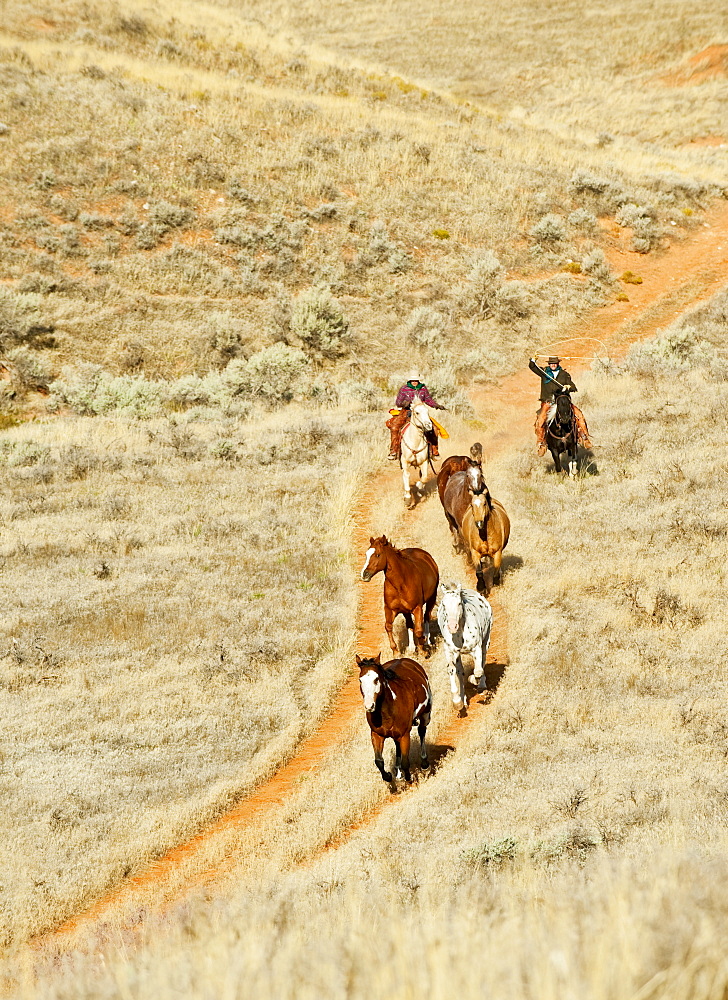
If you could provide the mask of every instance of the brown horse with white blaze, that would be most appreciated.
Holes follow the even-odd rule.
[[[463,544],[468,551],[476,573],[478,590],[488,594],[492,586],[500,577],[503,550],[509,541],[510,523],[507,513],[500,502],[492,498],[487,487],[480,493],[473,492],[468,472],[458,472],[451,476],[444,493],[443,506],[453,537],[453,545],[457,550]],[[486,575],[492,566],[492,580],[486,579]]]
[[[383,593],[385,618],[385,627],[393,654],[399,650],[393,636],[393,622],[400,612],[404,617],[409,631],[409,648],[415,651],[419,645],[427,658],[430,654],[429,620],[437,599],[439,572],[436,562],[429,553],[419,548],[397,549],[384,535],[378,538],[370,538],[370,544],[361,573],[361,579],[368,583],[380,570],[385,574]]]
[[[420,741],[420,763],[423,770],[429,766],[425,744],[426,731],[431,718],[432,696],[427,674],[417,661],[407,658],[394,659],[382,664],[378,653],[376,657],[355,657],[360,671],[359,681],[377,767],[386,782],[392,782],[392,774],[384,769],[383,749],[386,738],[392,738],[396,748],[396,777],[411,781],[409,766],[410,730],[417,724]]]
[[[448,457],[443,463],[437,477],[438,491],[441,503],[443,503],[444,494],[448,481],[455,472],[472,470],[471,475],[471,481],[474,486],[475,492],[482,492],[486,487],[482,467],[482,446],[480,442],[476,442],[471,446],[469,456],[460,455]]]

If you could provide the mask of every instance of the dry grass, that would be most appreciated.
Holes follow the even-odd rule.
[[[348,558],[348,510],[370,455],[358,442],[370,419],[343,411],[327,414],[291,408],[254,423],[155,420],[142,425],[119,419],[74,419],[15,427],[4,436],[1,562],[8,595],[2,619],[0,672],[3,706],[3,842],[13,845],[6,860],[2,932],[5,939],[46,927],[150,858],[184,839],[229,805],[282,758],[320,716],[348,664],[354,597]]]
[[[22,943],[206,824],[278,764],[317,722],[350,664],[355,586],[348,554],[351,500],[373,453],[352,443],[382,430],[360,410],[377,408],[404,368],[420,358],[433,389],[467,417],[461,383],[493,380],[619,290],[599,258],[617,218],[648,253],[688,236],[711,197],[726,191],[721,150],[673,150],[698,133],[725,133],[721,80],[678,91],[650,81],[716,36],[722,11],[714,4],[667,13],[632,0],[616,12],[589,12],[569,1],[547,16],[529,2],[502,9],[431,4],[413,20],[409,4],[230,8],[206,3],[36,6],[6,1],[0,43],[0,139],[9,164],[0,183],[0,349],[14,379],[2,391],[2,570],[8,596],[0,625],[3,819],[2,939]],[[487,479],[515,521],[502,597],[511,623],[512,660],[491,703],[433,775],[389,808],[361,718],[295,793],[251,829],[229,831],[179,873],[178,890],[210,868],[231,872],[228,882],[143,926],[141,952],[128,925],[161,902],[152,887],[111,925],[80,939],[81,955],[47,963],[19,945],[7,963],[8,990],[20,996],[285,996],[458,995],[706,998],[725,995],[726,693],[719,655],[725,647],[725,535],[720,517],[725,384],[717,356],[681,338],[579,385],[598,447],[598,467],[564,484],[525,451],[489,465]],[[416,521],[403,521],[394,490],[374,504],[374,529],[433,551],[444,575],[464,578],[435,498]],[[342,311],[311,334],[299,321],[311,289],[328,288]],[[442,653],[430,662],[436,697],[435,744],[451,715]],[[273,388],[259,349],[284,342],[299,352]],[[724,352],[724,305],[690,322]],[[72,365],[51,400],[60,414],[50,421],[34,390],[51,381]],[[340,849],[320,852],[354,821],[370,818]],[[354,39],[364,64],[347,59]]]
[[[537,288],[526,302],[517,287],[505,290],[500,309],[480,311],[474,274],[486,251],[495,253],[513,275],[560,271],[609,240],[594,217],[613,218],[621,203],[649,206],[639,238],[648,249],[682,236],[694,225],[708,197],[724,187],[723,170],[641,142],[616,151],[578,134],[533,125],[471,106],[389,75],[346,65],[343,59],[286,43],[223,7],[187,3],[154,11],[129,3],[122,13],[103,4],[67,4],[40,22],[33,7],[15,0],[6,6],[1,46],[3,145],[11,154],[3,179],[0,254],[6,281],[0,302],[0,348],[26,345],[52,376],[68,362],[93,361],[116,373],[132,370],[166,378],[223,367],[231,354],[244,355],[289,334],[288,318],[298,295],[313,285],[326,285],[340,299],[353,335],[349,351],[336,368],[386,381],[393,366],[406,365],[413,347],[401,335],[414,308],[431,305],[443,316],[439,350],[459,354],[488,346],[505,371],[532,336],[615,294],[609,283],[565,274]],[[555,214],[560,218],[557,236],[545,238],[538,225]],[[220,328],[233,338],[221,346]]]
[[[487,466],[490,488],[505,501],[516,525],[502,597],[509,612],[512,658],[488,711],[478,714],[456,755],[448,756],[433,776],[353,836],[344,846],[300,870],[295,861],[331,836],[332,828],[386,794],[375,775],[362,727],[324,766],[317,787],[305,788],[254,834],[237,841],[247,860],[215,903],[193,900],[146,929],[147,944],[135,958],[126,957],[126,937],[113,930],[102,967],[95,957],[81,958],[35,983],[51,996],[171,995],[206,996],[210,989],[240,997],[252,989],[285,996],[363,996],[385,991],[403,994],[426,988],[434,997],[481,996],[488,989],[507,997],[572,995],[617,1000],[625,996],[720,997],[726,986],[724,880],[728,799],[722,773],[728,747],[725,723],[725,533],[719,513],[724,460],[712,442],[726,416],[721,358],[701,337],[725,350],[725,298],[692,317],[646,352],[634,351],[622,373],[596,373],[580,381],[599,456],[576,482],[563,481],[529,451],[501,458]],[[436,498],[403,541],[427,542],[446,574],[464,574],[453,555]],[[446,701],[442,654],[430,666],[441,701]],[[383,530],[397,530],[397,518],[383,500],[378,519]],[[326,814],[316,805],[326,790]],[[410,961],[415,940],[421,961]]]

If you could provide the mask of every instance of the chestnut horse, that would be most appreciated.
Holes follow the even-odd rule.
[[[436,602],[439,579],[439,570],[432,556],[420,548],[397,549],[384,535],[376,539],[370,537],[370,544],[361,573],[361,579],[368,583],[379,571],[383,571],[385,577],[383,590],[385,618],[385,627],[393,654],[397,654],[398,648],[393,637],[393,623],[397,614],[403,614],[409,631],[409,649],[416,651],[418,645],[422,647],[426,657],[430,656],[429,619]]]
[[[478,590],[488,594],[493,583],[499,580],[503,551],[509,539],[510,521],[501,503],[492,498],[487,487],[480,493],[475,493],[471,487],[470,478],[472,472],[457,472],[451,476],[444,493],[443,506],[453,537],[453,544],[456,550],[463,544],[468,552],[476,572]],[[493,572],[492,580],[486,580],[486,573],[492,566]]]
[[[570,395],[566,390],[556,394],[555,402],[550,409],[546,421],[546,442],[553,459],[556,472],[567,471],[561,467],[560,455],[566,451],[568,455],[568,475],[573,478],[577,472],[577,432]]]
[[[392,774],[384,769],[383,748],[386,738],[393,739],[396,749],[396,777],[411,782],[409,766],[410,730],[417,724],[420,741],[420,763],[423,770],[429,766],[425,744],[426,731],[431,717],[432,696],[427,674],[417,661],[407,658],[394,659],[382,664],[378,653],[376,657],[355,657],[360,671],[359,682],[371,735],[376,765],[385,781],[392,782]]]
[[[450,456],[443,462],[437,478],[438,492],[442,504],[448,480],[455,472],[462,471],[474,470],[475,492],[482,492],[486,487],[482,469],[482,445],[477,441],[470,447],[470,456]]]

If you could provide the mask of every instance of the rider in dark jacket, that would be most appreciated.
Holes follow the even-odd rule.
[[[529,369],[541,377],[540,405],[535,424],[535,431],[538,443],[538,456],[544,455],[546,450],[546,422],[550,408],[553,404],[556,393],[563,387],[569,387],[570,392],[578,391],[569,373],[560,366],[561,359],[555,356],[548,357],[548,367],[540,368],[536,363],[535,357],[529,360]],[[578,441],[585,449],[590,449],[592,445],[589,436],[587,425],[582,411],[572,402]]]
[[[409,421],[410,409],[416,395],[428,406],[434,409],[445,409],[431,395],[427,387],[421,380],[418,372],[414,370],[409,373],[407,382],[401,386],[396,397],[395,408],[400,411],[392,415],[386,423],[387,428],[390,429],[390,452],[388,458],[396,461],[400,455],[401,437],[405,427]],[[427,432],[426,436],[430,446],[430,454],[432,458],[439,457],[438,439],[434,427],[431,432]]]

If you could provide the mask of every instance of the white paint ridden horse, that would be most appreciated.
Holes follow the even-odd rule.
[[[437,616],[446,651],[453,704],[463,712],[467,707],[461,652],[472,655],[474,670],[467,680],[481,691],[485,689],[485,677],[484,670],[490,639],[493,615],[489,602],[476,591],[464,588],[458,583],[442,584],[442,594]]]
[[[403,476],[404,498],[409,507],[413,502],[411,490],[413,485],[418,499],[422,496],[424,488],[423,482],[427,473],[427,465],[430,460],[429,445],[425,435],[433,429],[428,407],[416,395],[410,408],[410,421],[405,430],[401,440],[401,465]],[[417,477],[412,484],[412,473]]]

